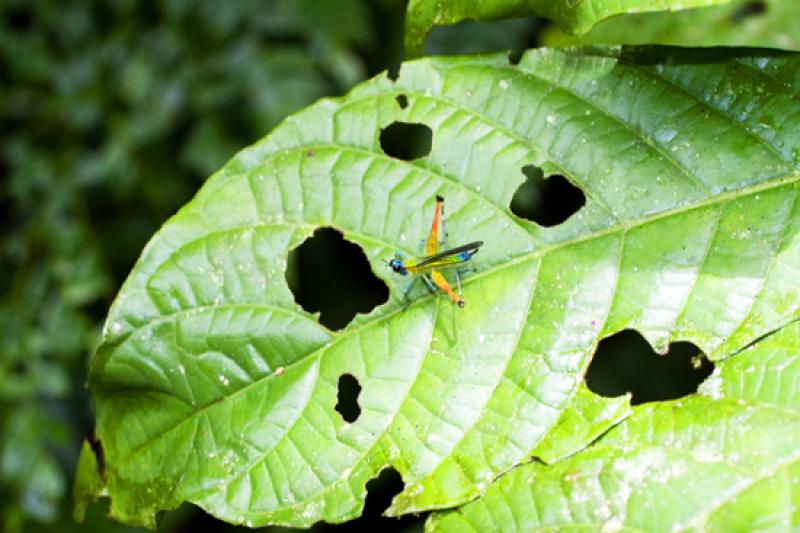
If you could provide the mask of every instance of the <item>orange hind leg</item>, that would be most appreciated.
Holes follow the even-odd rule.
[[[437,271],[432,271],[430,276],[434,284],[443,291],[455,302],[458,307],[464,307],[464,302],[460,295],[456,295],[453,291],[444,277],[441,273]]]

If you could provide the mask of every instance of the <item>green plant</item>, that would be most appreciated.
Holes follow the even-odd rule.
[[[726,4],[732,0],[591,0],[574,2],[569,0],[552,1],[548,0],[489,0],[476,3],[466,0],[456,0],[445,3],[437,0],[409,0],[406,22],[405,48],[408,55],[413,58],[422,54],[424,41],[427,34],[435,25],[446,25],[469,19],[481,21],[491,21],[501,19],[534,15],[546,17],[551,20],[562,30],[570,34],[583,35],[595,25],[608,18],[628,13],[637,13],[667,10],[674,11],[694,7]]]
[[[369,73],[371,63],[383,64],[391,52],[371,29],[380,11],[377,1],[343,0],[336,3],[316,0],[220,3],[207,1],[134,2],[81,0],[74,2],[3,0],[0,4],[0,119],[6,135],[0,148],[0,226],[0,395],[0,531],[32,531],[37,523],[66,529],[64,508],[81,439],[92,432],[93,417],[86,387],[86,362],[99,343],[100,325],[113,296],[152,232],[193,193],[205,177],[243,147],[279,123],[284,117],[325,95],[340,94]],[[390,13],[392,2],[381,2]]]
[[[360,514],[367,481],[391,465],[407,484],[388,510],[389,515],[461,507],[431,515],[430,530],[549,528],[636,529],[797,527],[797,459],[796,344],[800,291],[794,282],[800,251],[797,193],[800,159],[798,99],[800,56],[790,52],[745,49],[688,49],[646,46],[531,50],[515,66],[503,54],[425,59],[404,64],[396,80],[380,75],[339,99],[325,99],[295,115],[227,163],[152,239],[114,302],[88,378],[97,403],[97,434],[106,464],[100,473],[91,448],[84,447],[77,486],[86,500],[107,490],[113,517],[152,527],[157,512],[190,501],[227,521],[250,525],[343,522]],[[627,397],[602,398],[583,386],[583,375],[600,338],[634,327],[660,352],[675,340],[690,340],[720,365],[697,397],[630,408]],[[338,331],[329,330],[296,304],[285,279],[288,254],[322,226],[334,228],[361,247],[375,274],[391,287],[389,301]],[[451,237],[487,242],[475,260],[479,271],[465,280],[466,309],[458,310],[446,299],[418,292],[409,305],[382,260],[397,247],[412,254],[427,225],[433,195],[447,196]],[[508,205],[528,165],[568,178],[584,192],[587,204],[561,225],[545,228],[513,216]],[[383,152],[380,131],[396,122],[424,124],[434,132],[430,154],[407,162]],[[349,423],[335,409],[340,379],[349,374],[360,382],[360,417]],[[695,496],[682,499],[652,484],[662,483]]]
[[[701,388],[700,394],[681,401],[643,406],[605,436],[601,441],[566,460],[551,466],[536,464],[521,466],[492,486],[482,498],[457,510],[434,516],[429,531],[489,530],[522,531],[566,527],[578,522],[592,529],[751,531],[796,529],[797,519],[790,515],[797,502],[796,484],[800,474],[797,439],[800,401],[798,397],[800,323],[795,322],[721,363],[718,370]]]
[[[621,43],[630,44],[668,44],[688,46],[722,45],[768,47],[797,50],[800,44],[795,27],[796,3],[785,0],[737,0],[727,4],[673,13],[646,13],[617,18],[601,22],[585,35],[569,36],[554,28],[549,29],[542,35],[542,43],[547,46],[561,46],[581,44]]]

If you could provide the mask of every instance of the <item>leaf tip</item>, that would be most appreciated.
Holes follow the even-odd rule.
[[[76,467],[75,478],[73,489],[73,519],[78,523],[83,523],[88,505],[98,499],[104,491],[104,486],[101,471],[101,461],[99,461],[97,456],[89,441],[84,440]]]

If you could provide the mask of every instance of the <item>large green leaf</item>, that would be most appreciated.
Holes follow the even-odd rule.
[[[582,386],[584,372],[599,339],[625,328],[636,328],[661,352],[676,338],[694,342],[717,361],[797,316],[800,297],[795,268],[800,258],[800,206],[795,205],[800,155],[800,56],[729,49],[593,48],[531,51],[515,67],[502,55],[424,60],[405,64],[396,82],[382,76],[360,85],[343,99],[324,100],[293,117],[228,163],[150,242],[110,310],[102,346],[92,361],[89,381],[97,403],[97,434],[104,450],[104,477],[113,515],[126,521],[152,525],[154,513],[188,500],[231,522],[307,525],[319,520],[344,521],[360,513],[366,481],[391,464],[407,484],[388,512],[397,514],[458,505],[483,493],[495,478],[535,453],[550,462],[576,452],[626,415],[625,399],[601,399]],[[389,301],[338,332],[329,331],[296,305],[283,277],[288,253],[321,226],[333,226],[363,249],[375,273],[391,287]],[[397,248],[413,254],[430,223],[433,196],[447,197],[450,241],[484,240],[474,274],[464,281],[465,309],[420,289],[407,307],[400,292],[406,280],[394,276],[382,262]],[[586,205],[562,225],[544,228],[512,215],[508,205],[528,163],[568,177],[586,193]],[[395,121],[421,122],[435,131],[429,156],[409,163],[383,154],[378,131]],[[347,372],[361,381],[360,418],[348,424],[335,412],[337,379]]]
[[[693,530],[726,531],[789,531],[800,527],[800,324],[796,322],[742,353],[725,361],[701,387],[701,394],[677,401],[638,406],[632,416],[605,436],[600,442],[569,459],[554,465],[532,464],[518,468],[491,487],[481,499],[458,510],[435,516],[428,524],[428,531],[497,531],[582,530],[675,531]]]
[[[795,49],[800,48],[800,27],[797,23],[800,13],[800,3],[793,0],[764,0],[760,3],[749,0],[735,0],[729,4],[689,10],[673,13],[643,13],[603,21],[580,37],[568,36],[553,26],[543,33],[542,42],[548,46],[559,46],[581,44],[617,43],[636,44],[652,43],[691,46],[725,45],[734,46],[756,46]]]
[[[410,58],[422,55],[425,37],[433,26],[453,24],[463,20],[492,21],[502,19],[538,15],[552,20],[566,33],[576,35],[586,33],[592,26],[605,19],[619,14],[669,10],[674,11],[696,7],[723,4],[732,0],[531,0],[452,0],[444,2],[439,0],[410,0],[407,10],[405,41],[406,55]]]

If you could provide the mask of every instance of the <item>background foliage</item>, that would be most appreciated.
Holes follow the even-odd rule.
[[[139,2],[132,0],[70,2],[2,0],[0,6],[0,118],[6,135],[0,150],[0,334],[0,523],[4,531],[78,529],[68,518],[68,489],[81,438],[91,433],[91,408],[83,386],[86,360],[96,344],[100,324],[115,293],[151,234],[198,189],[203,179],[241,148],[265,134],[285,116],[324,95],[341,94],[358,81],[398,63],[402,46],[402,0],[311,0]],[[688,12],[669,22],[642,23],[641,40],[690,44],[754,44],[796,47],[796,29],[782,25],[799,11],[791,0],[773,0]],[[561,42],[556,33],[539,33],[544,26],[539,20],[521,19],[483,25],[468,22],[432,32],[425,53],[461,53],[509,48],[517,51],[543,42]],[[190,508],[168,515],[161,528],[168,531],[210,523]],[[86,528],[130,530],[102,518],[102,509],[93,508]],[[698,34],[709,16],[722,21],[713,32]],[[623,17],[605,24],[624,24]]]
[[[70,479],[80,440],[91,432],[91,411],[83,385],[86,358],[95,346],[100,324],[110,301],[152,232],[195,192],[204,178],[238,150],[272,129],[283,117],[325,95],[338,94],[399,57],[402,7],[399,2],[296,0],[217,2],[80,1],[76,2],[5,0],[0,4],[0,119],[7,135],[0,149],[0,222],[3,228],[0,269],[0,509],[3,531],[28,530],[27,521],[62,523]],[[389,27],[379,39],[375,29],[379,20]]]
[[[797,3],[784,0],[735,0],[729,4],[713,7],[707,7],[673,13],[646,13],[611,19],[602,22],[580,37],[568,36],[553,26],[542,34],[542,44],[546,46],[561,46],[579,44],[617,43],[636,44],[652,43],[691,46],[736,45],[797,49],[799,44],[796,18],[798,10]]]

